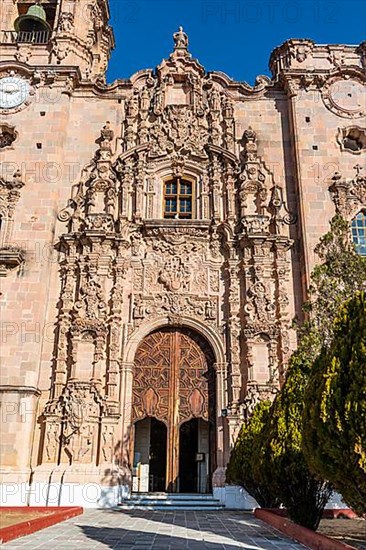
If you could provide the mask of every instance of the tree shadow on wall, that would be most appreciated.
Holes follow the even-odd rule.
[[[104,474],[101,482],[102,488],[100,497],[98,503],[99,506],[105,508],[110,508],[114,507],[116,502],[120,502],[128,496],[131,483],[130,442],[131,427],[130,426],[127,432],[123,439],[114,446],[112,466],[104,470]]]

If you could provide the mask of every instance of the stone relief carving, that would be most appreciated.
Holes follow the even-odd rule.
[[[346,218],[350,218],[358,212],[359,208],[366,205],[366,177],[360,173],[363,169],[363,167],[357,163],[354,168],[356,173],[355,177],[352,179],[343,178],[339,172],[335,173],[332,179],[332,183],[329,189],[331,196],[336,208],[336,212]]]
[[[282,188],[274,183],[273,177],[258,154],[257,136],[255,131],[250,126],[244,133],[242,141],[244,150],[242,157],[242,168],[239,177],[240,182],[239,198],[241,222],[248,233],[255,233],[263,231],[278,232],[282,224],[290,225],[297,222],[297,215],[289,211],[283,196],[283,192]]]
[[[12,218],[13,216],[16,205],[19,200],[20,196],[20,191],[24,185],[21,173],[18,169],[13,175],[12,179],[6,180],[1,177],[0,180],[0,206],[1,214],[7,219]]]
[[[192,274],[190,268],[186,265],[184,263],[180,257],[176,256],[168,259],[159,274],[159,281],[165,286],[167,290],[172,291],[176,291],[180,290],[185,291],[189,291],[189,286],[192,278]]]
[[[250,317],[252,321],[265,322],[272,320],[275,316],[275,306],[273,302],[269,297],[269,293],[264,284],[260,281],[255,281],[249,288],[247,292],[248,299],[244,308],[245,313]]]
[[[92,278],[82,286],[80,290],[80,300],[75,303],[75,308],[79,317],[84,317],[91,320],[95,320],[96,319],[101,320],[105,318],[106,304],[103,298],[100,284],[96,278]]]
[[[72,461],[112,460],[115,431],[113,421],[122,414],[119,401],[122,358],[129,340],[142,324],[163,317],[173,326],[181,326],[187,318],[208,326],[222,341],[228,352],[228,384],[232,409],[238,415],[245,396],[245,369],[252,368],[255,346],[265,337],[268,350],[268,387],[278,384],[288,344],[287,326],[289,305],[281,278],[288,278],[286,248],[289,243],[284,226],[295,221],[288,209],[282,187],[274,183],[273,176],[258,155],[258,137],[250,127],[244,134],[241,157],[236,153],[239,148],[234,121],[234,92],[219,79],[212,80],[188,53],[188,39],[182,29],[174,36],[174,52],[156,70],[136,77],[122,108],[125,114],[122,131],[106,121],[97,140],[98,149],[73,189],[68,203],[58,216],[67,227],[59,242],[61,287],[54,362],[53,366],[55,381],[45,413],[46,461],[60,451]],[[156,219],[156,201],[159,197],[161,183],[167,174],[177,178],[189,174],[196,186],[197,220]],[[90,375],[93,392],[78,379],[78,364],[83,348],[90,353]],[[153,387],[141,400],[143,414],[151,414],[159,407]],[[201,396],[192,392],[185,397],[193,414],[200,414]],[[256,93],[261,93],[268,85],[268,79],[256,82]],[[90,415],[77,415],[82,406],[90,409]],[[96,438],[104,444],[97,458]],[[51,434],[57,434],[59,444],[51,445]],[[298,52],[299,58],[311,52]],[[240,93],[250,94],[244,87]],[[67,426],[61,434],[61,424]]]
[[[57,29],[60,32],[66,32],[68,33],[73,31],[74,25],[74,17],[73,13],[69,12],[61,12],[59,17]]]
[[[313,45],[309,43],[307,44],[300,44],[292,50],[292,54],[299,63],[303,63],[311,54],[313,49]]]
[[[1,228],[0,257],[0,277],[8,275],[12,270],[20,267],[25,262],[25,255],[23,250],[17,246],[12,244],[12,235],[14,212],[21,195],[20,192],[24,185],[21,173],[18,169],[13,175],[11,179],[5,179],[0,176],[0,206]]]

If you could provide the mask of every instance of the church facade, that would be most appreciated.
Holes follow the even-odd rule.
[[[316,260],[314,248],[337,211],[350,221],[350,234],[361,254],[366,254],[366,181],[363,169],[366,147],[366,45],[317,45],[310,40],[290,39],[270,54],[271,77],[258,76],[254,86],[232,80],[222,72],[208,72],[189,52],[187,35],[181,28],[173,35],[173,51],[153,70],[141,70],[128,79],[106,84],[105,72],[114,43],[107,0],[51,0],[35,7],[30,1],[3,0],[5,23],[0,39],[0,203],[1,225],[0,262],[1,288],[1,493],[4,504],[76,504],[110,506],[135,492],[214,493],[225,503],[232,488],[225,486],[225,467],[239,427],[259,399],[274,397],[283,380],[290,354],[297,347],[293,319],[300,321],[310,275]]]

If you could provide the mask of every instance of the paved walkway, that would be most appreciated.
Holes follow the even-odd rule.
[[[241,547],[250,550],[303,550],[305,547],[285,537],[248,513],[223,511],[219,512],[186,512],[112,511],[86,510],[82,515],[29,536],[7,543],[4,548],[9,549],[90,550],[98,549],[141,550],[235,550]]]

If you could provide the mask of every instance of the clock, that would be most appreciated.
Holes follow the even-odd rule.
[[[19,77],[13,76],[7,76],[0,79],[0,109],[10,109],[18,107],[24,103],[28,97],[30,91],[30,87],[28,82],[24,79]]]
[[[360,112],[364,106],[365,102],[365,87],[360,82],[354,81],[348,81],[344,80],[333,83],[329,91],[330,99],[334,105],[345,112],[354,113]]]
[[[323,88],[322,93],[323,100],[327,108],[339,116],[350,118],[359,118],[365,116],[366,112],[365,88],[365,84],[361,79],[355,78],[344,78],[334,77],[327,81]]]

